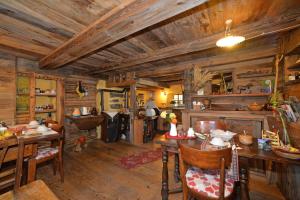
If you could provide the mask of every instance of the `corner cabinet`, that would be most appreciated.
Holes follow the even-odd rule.
[[[64,80],[62,77],[40,74],[34,73],[28,73],[18,72],[16,80],[16,123],[19,124],[29,123],[32,120],[42,121],[50,118],[53,120],[57,121],[62,125],[64,121]]]

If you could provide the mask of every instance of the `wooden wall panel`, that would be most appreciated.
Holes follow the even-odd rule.
[[[73,113],[74,108],[79,108],[84,106],[89,107],[96,107],[96,100],[97,88],[96,90],[97,81],[96,79],[80,76],[71,76],[65,78],[65,114],[69,115]],[[89,134],[85,131],[81,131],[77,128],[75,124],[73,124],[68,120],[66,120],[65,124],[66,134],[65,145],[67,149],[73,147],[76,141],[81,135],[83,136],[87,136],[87,141],[91,140],[96,138],[96,134]],[[88,90],[88,96],[81,99],[80,98],[76,92],[76,88],[78,83],[78,81],[82,81],[82,85]]]
[[[15,115],[16,105],[15,101],[16,97],[16,81],[15,76],[16,78],[15,63],[15,58],[4,54],[0,54],[0,107],[0,121],[4,121],[9,125],[15,124]]]
[[[96,92],[97,94],[96,87],[97,81],[96,79],[79,76],[70,76],[65,79],[65,114],[70,114],[72,113],[74,108],[77,107],[79,108],[84,106],[89,107],[96,107]],[[88,96],[81,99],[80,98],[76,92],[76,86],[77,88],[78,81],[82,81],[82,85],[88,90]]]

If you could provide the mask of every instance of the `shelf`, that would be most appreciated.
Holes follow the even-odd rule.
[[[298,80],[294,80],[286,82],[285,85],[291,85],[300,84],[300,79],[296,79]]]
[[[192,98],[212,98],[227,97],[269,97],[270,95],[271,94],[261,93],[254,93],[252,94],[232,94],[216,95],[192,95]]]
[[[16,114],[29,114],[29,111],[18,111],[17,109]]]
[[[30,96],[30,94],[28,93],[18,93],[15,95],[20,96]]]
[[[202,111],[193,109],[186,109],[181,112],[183,112],[188,113],[186,112],[191,113],[203,113],[210,114],[208,113],[215,114],[238,114],[245,115],[243,114],[260,115],[271,115],[272,113],[272,111],[230,111],[214,110],[206,110]]]
[[[35,96],[39,96],[50,97],[55,97],[58,95],[54,94],[47,94],[41,93],[39,94],[35,94]]]
[[[34,112],[37,113],[43,113],[56,112],[56,109],[47,109],[49,110],[36,111]]]
[[[300,71],[300,62],[296,63],[291,66],[287,68],[290,70],[295,71]]]
[[[237,75],[237,78],[251,78],[260,77],[275,76],[275,74],[274,73],[262,74],[264,73],[260,74],[246,74],[248,75],[245,74]]]

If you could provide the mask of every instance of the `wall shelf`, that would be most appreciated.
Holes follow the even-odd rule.
[[[34,112],[36,113],[47,113],[56,112],[56,109],[44,109],[46,110],[36,111]]]
[[[40,96],[51,97],[55,97],[58,95],[54,94],[49,94],[41,93],[39,94],[35,94],[35,96]]]
[[[230,94],[214,95],[192,95],[193,98],[216,98],[231,97],[269,97],[270,95],[271,94],[261,93],[253,93],[251,94]]]
[[[300,84],[300,79],[296,79],[298,80],[294,80],[286,82],[285,85],[291,85]]]

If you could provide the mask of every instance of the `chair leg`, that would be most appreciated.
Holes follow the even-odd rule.
[[[35,179],[36,175],[36,165],[37,163],[35,159],[33,158],[34,159],[29,159],[28,164],[28,176],[27,183],[33,182],[36,178]]]
[[[62,184],[64,181],[64,177],[63,162],[62,156],[63,155],[59,154],[58,158],[59,166],[59,170]]]

